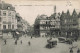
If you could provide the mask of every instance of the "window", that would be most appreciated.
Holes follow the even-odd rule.
[[[3,20],[3,24],[6,24],[8,22],[4,21]]]
[[[46,23],[47,25],[47,20]]]
[[[48,19],[48,17],[45,18]]]
[[[14,29],[14,25],[12,25],[12,29]]]
[[[16,15],[12,15],[13,19],[15,16]]]
[[[67,22],[66,18],[64,22],[66,23]]]
[[[3,29],[6,29],[6,25],[3,25]]]
[[[49,21],[47,21],[47,24],[49,24]]]
[[[11,25],[8,25],[8,29],[11,29]]]
[[[42,21],[39,23],[42,24]]]
[[[43,21],[42,24],[45,24],[45,21]]]
[[[6,16],[6,11],[3,11],[3,16]]]
[[[52,26],[55,27],[55,25]]]
[[[1,16],[0,18],[0,23],[1,21]]]
[[[8,16],[11,16],[11,12],[8,12]]]
[[[8,9],[10,9],[9,5],[7,8]]]
[[[1,28],[1,23],[0,25],[0,30]]]
[[[0,10],[0,14],[1,16],[1,12]]]
[[[73,26],[76,26],[78,24],[73,24]]]
[[[10,18],[9,16],[8,21],[11,22],[11,17]]]

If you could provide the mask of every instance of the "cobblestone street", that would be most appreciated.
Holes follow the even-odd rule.
[[[28,52],[29,53],[69,53],[69,49],[70,50],[69,48],[71,47],[71,45],[63,43],[58,43],[56,47],[50,49],[46,48],[45,47],[46,43],[47,45],[47,39],[49,38],[43,38],[45,37],[41,38],[34,38],[34,36],[31,40],[31,38],[27,36],[26,37],[22,36],[24,37],[20,37],[20,40],[19,38],[18,42],[16,46],[14,42],[16,41],[13,39],[7,39],[7,43],[5,46],[3,39],[1,43],[2,43],[1,46],[1,53],[24,53]],[[78,45],[78,46],[77,48],[76,48],[73,49],[74,53],[77,53],[77,50],[78,48],[79,47],[80,47],[80,45]],[[29,40],[31,43],[31,44],[29,47],[28,42]],[[73,42],[78,44],[80,43],[80,41],[76,42]],[[56,39],[57,41],[57,38],[52,38],[55,40]],[[20,42],[22,39],[22,45]]]

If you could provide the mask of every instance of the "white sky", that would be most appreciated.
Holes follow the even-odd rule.
[[[7,3],[8,3],[12,4],[15,8],[16,12],[20,14],[22,18],[26,20],[26,22],[27,20],[29,24],[30,22],[30,25],[34,24],[35,19],[37,16],[38,15],[44,14],[50,16],[53,12],[54,14],[54,8],[53,8],[55,4],[56,6],[56,10],[57,12],[61,12],[62,10],[66,12],[67,8],[68,9],[72,12],[72,11],[74,8],[78,11],[80,11],[80,5],[78,0],[76,1],[70,1],[69,3],[69,0],[65,1],[67,0],[63,1],[31,1],[21,0],[23,1],[19,0],[14,0],[16,1],[12,0],[2,0],[5,1]],[[72,4],[73,5],[69,6],[70,2]],[[36,7],[36,5],[37,5],[37,6]],[[43,7],[43,5],[44,5],[44,6]]]

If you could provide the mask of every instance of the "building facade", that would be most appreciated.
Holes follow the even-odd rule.
[[[40,29],[40,34],[41,38],[43,36],[49,36],[50,34],[50,17],[49,17],[46,15],[41,15],[42,20],[41,18],[40,21],[39,25]]]
[[[34,28],[34,34],[38,35],[36,36],[41,36],[41,37],[45,36],[49,36],[50,34],[50,18],[46,15],[38,15],[35,21]]]
[[[53,14],[49,17],[47,15],[43,15],[39,16],[38,17],[35,21],[34,27],[35,35],[37,32],[37,35],[42,36],[53,36],[60,37],[73,38],[78,38],[80,34],[80,13],[78,14],[75,9],[74,9],[72,13],[68,12],[70,11],[68,9],[66,13],[65,14],[63,10],[62,13],[56,13],[56,7],[53,8],[55,9]]]
[[[60,17],[61,21],[61,36],[63,36],[69,38],[69,37],[74,38],[79,35],[78,26],[78,16],[76,11],[75,10],[74,8],[72,15],[71,16],[69,11],[68,9],[66,13],[62,12],[61,19]]]
[[[42,36],[40,37],[47,36],[45,37],[50,36],[59,35],[60,31],[60,15],[58,14],[54,15],[53,15],[49,17],[46,15],[42,15],[38,16],[38,17],[35,22],[34,27],[35,35],[37,32],[37,35]]]
[[[23,30],[23,26],[21,25],[23,25],[22,22],[22,18],[19,14],[19,13],[16,14],[17,22],[17,29],[18,31],[22,31]]]
[[[17,29],[17,25],[16,12],[14,7],[10,4],[8,4],[3,2],[1,3],[0,4],[0,30],[4,30],[2,31],[7,30],[16,30]]]
[[[35,36],[40,36],[40,26],[39,28],[40,18],[39,20],[40,16],[39,14],[35,20],[34,25],[34,32]]]
[[[27,30],[28,26],[27,21],[23,19],[21,20],[23,29],[21,30],[25,32]]]
[[[59,36],[60,34],[60,27],[61,29],[60,22],[60,13],[55,13],[51,15],[50,17],[51,19],[50,20],[51,28],[50,26],[50,31],[52,36],[56,36],[54,35]]]
[[[43,15],[37,16],[37,17],[35,21],[34,28],[35,34],[38,33],[36,34],[42,37],[43,36],[47,36],[45,37],[49,36],[53,36],[57,35],[58,37],[60,34],[60,13],[56,13],[56,6],[54,6],[54,13],[50,16],[48,17],[47,15]]]
[[[0,36],[6,39],[7,38],[12,38],[13,37],[12,33],[13,35],[13,30],[14,32],[17,28],[17,21],[15,8],[10,4],[6,3],[2,1],[0,4]]]

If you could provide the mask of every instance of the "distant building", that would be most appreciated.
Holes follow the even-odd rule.
[[[22,24],[22,28],[23,27],[22,31],[26,33],[27,31],[28,33],[28,30],[30,27],[29,23],[25,20],[23,19],[21,20]]]
[[[54,12],[49,18],[47,15],[43,15],[37,16],[37,17],[35,21],[34,28],[35,34],[37,34],[37,35],[42,37],[43,36],[49,36],[60,35],[60,13],[56,13],[56,6],[54,6]]]
[[[39,14],[35,20],[34,27],[34,32],[35,36],[40,36],[40,29],[39,25],[40,23],[40,19],[38,18],[40,18]]]
[[[22,31],[23,29],[23,28],[22,24],[23,26],[22,22],[22,18],[17,12],[16,16],[17,20],[17,29],[18,31]]]

